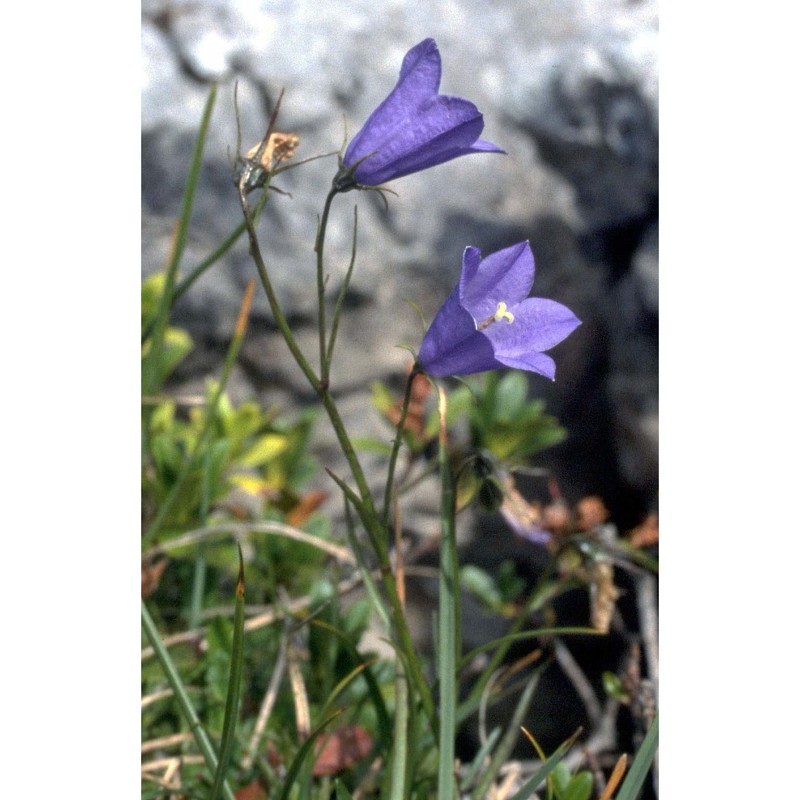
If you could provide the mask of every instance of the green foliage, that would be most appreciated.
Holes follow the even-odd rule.
[[[566,432],[553,417],[544,413],[544,400],[528,400],[528,379],[523,373],[511,371],[501,377],[498,373],[488,373],[484,378],[483,385],[474,392],[475,403],[469,406],[469,421],[475,447],[484,449],[491,453],[499,460],[506,462],[520,461],[560,442],[566,437]]]
[[[318,413],[312,410],[304,410],[292,424],[277,417],[274,411],[264,411],[254,402],[245,402],[236,408],[225,393],[220,399],[206,448],[195,457],[196,465],[182,485],[179,498],[172,511],[162,523],[162,529],[174,534],[196,526],[205,494],[207,498],[206,506],[213,510],[237,488],[265,513],[268,508],[286,513],[297,504],[304,486],[316,470],[316,462],[309,452],[308,443]],[[166,400],[153,409],[145,435],[151,459],[146,463],[143,481],[144,507],[157,508],[171,492],[188,455],[197,449],[206,421],[204,408],[217,388],[213,381],[209,381],[204,407],[192,407],[184,414],[174,400]]]
[[[156,386],[161,387],[179,364],[191,350],[193,343],[188,333],[178,328],[172,327],[166,327],[164,334],[164,339],[155,366]],[[155,313],[164,291],[166,279],[165,273],[161,272],[152,275],[143,281],[141,302],[142,308],[142,324],[143,328]],[[151,338],[147,338],[143,343],[142,350],[142,358],[144,362],[148,357],[153,343]]]
[[[582,770],[572,775],[563,760],[553,770],[551,774],[553,800],[589,800],[593,787],[593,776],[588,770]]]
[[[499,565],[497,572],[493,575],[473,564],[464,565],[460,571],[461,585],[479,599],[487,609],[504,616],[512,616],[516,611],[515,602],[524,588],[525,584],[524,580],[517,575],[515,566],[512,561],[506,560]]]

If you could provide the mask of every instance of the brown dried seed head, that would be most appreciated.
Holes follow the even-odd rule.
[[[299,142],[299,137],[293,133],[284,133],[274,132],[270,135],[259,161],[260,165],[268,172],[282,161],[292,157]],[[247,159],[255,159],[263,143],[259,142],[245,154]]]
[[[577,504],[576,509],[576,525],[578,529],[585,532],[597,527],[607,521],[609,513],[602,499],[596,496],[589,496],[581,499]]]
[[[570,514],[569,510],[565,504],[561,502],[556,502],[545,507],[543,512],[542,527],[551,532],[557,535],[567,533],[570,523]]]

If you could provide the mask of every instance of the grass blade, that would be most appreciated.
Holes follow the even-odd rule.
[[[555,768],[565,756],[568,750],[574,743],[581,731],[579,729],[576,733],[558,747],[550,757],[545,760],[537,771],[519,790],[510,800],[528,800],[536,789],[548,776]]]
[[[279,800],[287,800],[290,796],[292,788],[305,760],[318,737],[331,722],[342,713],[343,709],[340,709],[323,721],[318,727],[313,730],[297,752],[288,770],[282,791]]]
[[[198,134],[192,156],[180,213],[177,221],[171,255],[167,269],[164,290],[155,315],[149,349],[142,370],[142,393],[147,396],[154,394],[157,389],[158,366],[169,316],[173,301],[173,293],[179,265],[185,248],[195,195],[198,186],[203,154],[217,92],[217,86],[213,84],[205,105]]]
[[[372,669],[373,660],[365,661],[356,647],[344,633],[323,620],[313,620],[311,624],[323,628],[339,638],[351,658],[357,665],[356,669],[362,668],[362,674],[375,710],[381,737],[387,744],[391,741],[392,731],[392,724],[379,686]]]
[[[486,796],[492,783],[511,753],[518,738],[520,726],[532,700],[535,689],[540,679],[541,669],[536,669],[528,681],[521,695],[510,722],[487,769],[483,774],[473,796],[475,798],[482,798]]]
[[[501,733],[501,729],[498,727],[492,730],[466,770],[464,772],[462,778],[462,789],[468,789],[472,786],[476,779],[486,758],[491,752]]]
[[[216,772],[218,760],[214,747],[200,720],[177,670],[167,650],[163,645],[155,624],[144,602],[142,602],[141,607],[143,631],[150,642],[176,698],[181,712],[188,724],[197,745],[206,762],[210,772]],[[225,800],[235,800],[233,793],[227,783],[223,783],[222,790]]]
[[[636,755],[617,795],[616,800],[635,800],[644,783],[656,753],[658,744],[659,717],[657,711],[654,719]]]
[[[245,588],[243,559],[241,547],[237,542],[239,557],[239,573],[236,590],[233,638],[231,652],[231,666],[227,693],[219,760],[209,800],[217,800],[220,794],[232,753],[239,705],[243,664],[244,616],[244,602]]]

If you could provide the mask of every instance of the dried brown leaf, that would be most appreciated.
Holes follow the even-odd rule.
[[[582,531],[587,532],[601,525],[607,521],[609,516],[609,512],[601,498],[597,496],[588,496],[581,499],[576,506],[576,527]]]
[[[158,587],[159,583],[168,563],[168,559],[164,558],[157,561],[147,563],[142,561],[141,586],[141,593],[142,599],[146,599],[152,595]]]
[[[372,748],[372,738],[369,732],[358,724],[340,728],[334,731],[324,739],[317,750],[317,754],[313,769],[313,776],[333,775],[353,766],[368,755]]]

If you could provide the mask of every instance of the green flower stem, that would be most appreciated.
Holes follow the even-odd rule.
[[[296,362],[314,389],[319,393],[320,387],[319,379],[297,343],[281,307],[269,277],[254,226],[254,222],[243,184],[239,185],[239,197],[244,216],[244,223],[246,227],[250,244],[250,252],[256,266],[259,277],[266,294],[274,319]]]
[[[235,332],[227,353],[221,378],[207,408],[202,428],[191,455],[186,459],[176,480],[153,520],[142,536],[142,546],[146,547],[159,532],[164,521],[172,510],[187,480],[199,457],[203,453],[209,438],[219,403],[242,344],[246,330],[246,325],[252,299],[254,284],[252,280],[247,288],[236,325]]]
[[[271,283],[251,217],[244,187],[240,184],[239,193],[250,243],[250,250],[275,320],[294,358],[319,398],[328,416],[356,483],[361,502],[354,505],[375,549],[388,598],[390,602],[399,647],[408,659],[410,675],[434,731],[438,731],[438,722],[430,690],[423,675],[393,578],[388,545],[388,527],[380,523],[366,478],[329,388],[328,382],[318,378],[299,346],[283,313]],[[323,291],[322,261],[323,243],[330,204],[335,193],[332,189],[327,198],[317,237],[318,276]]]
[[[414,379],[420,372],[419,366],[415,363],[408,377],[399,420],[397,426],[397,431],[390,456],[385,489],[384,495],[383,516],[384,525],[387,525],[391,506],[391,498],[396,464],[403,439],[403,432],[406,418],[409,407]]]
[[[327,346],[327,364],[331,363],[341,315],[345,298],[349,288],[350,282],[356,259],[357,229],[358,224],[357,205],[354,208],[354,224],[351,257],[349,265],[342,285],[339,292],[333,315],[329,340]]]
[[[179,674],[167,650],[163,645],[155,624],[144,602],[141,603],[143,629],[162,667],[183,715],[189,725],[190,730],[210,772],[215,773],[218,767],[219,762],[213,745],[201,722],[184,686]],[[222,793],[226,800],[235,800],[234,795],[227,783],[222,783]]]
[[[456,788],[454,772],[457,701],[456,663],[458,655],[459,630],[458,596],[459,590],[455,524],[455,496],[451,468],[448,460],[446,430],[446,397],[443,390],[439,389],[439,460],[441,484],[441,531],[439,593],[438,671],[440,694],[440,710],[438,796],[441,800],[455,800]]]
[[[319,331],[320,365],[321,382],[326,388],[329,380],[330,364],[326,342],[325,281],[323,255],[325,238],[329,214],[333,199],[339,191],[333,186],[326,197],[322,215],[320,219],[314,248],[317,258],[318,323]]]
[[[396,659],[394,731],[391,770],[391,793],[390,800],[407,800],[407,787],[406,780],[408,772],[408,686],[401,658],[397,655]]]

